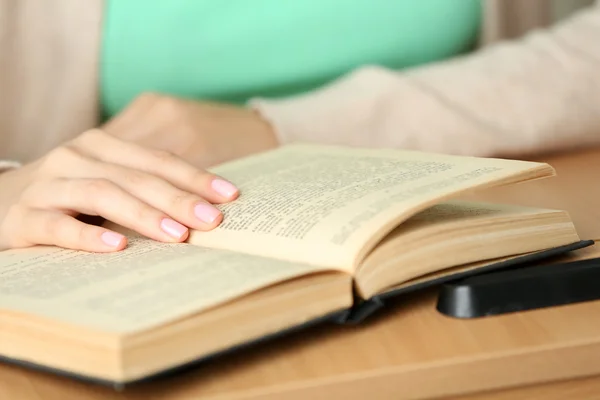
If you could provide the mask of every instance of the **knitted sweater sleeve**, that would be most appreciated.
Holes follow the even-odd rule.
[[[4,160],[0,160],[0,173],[4,172],[8,170],[16,168],[20,166],[20,163],[16,162],[17,161]]]
[[[301,141],[374,147],[392,147],[444,153],[487,156],[501,156],[562,149],[600,143],[600,7],[593,6],[550,28],[534,31],[520,39],[497,43],[472,54],[404,71],[395,71],[375,66],[363,67],[323,88],[300,96],[280,99],[255,98],[249,104],[272,124],[281,143]]]

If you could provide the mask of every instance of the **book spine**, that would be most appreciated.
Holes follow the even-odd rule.
[[[366,319],[371,316],[384,307],[384,302],[380,297],[376,296],[371,298],[367,300],[362,300],[355,305],[351,310],[350,309],[344,319],[337,322],[346,325],[356,325],[362,323]]]

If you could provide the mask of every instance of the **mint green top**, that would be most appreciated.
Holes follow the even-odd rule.
[[[114,115],[141,92],[150,90],[184,97],[241,103],[255,96],[287,96],[314,89],[364,64],[376,64],[390,68],[399,69],[447,58],[469,50],[477,38],[481,17],[481,0],[186,0],[106,0],[101,61],[101,99],[106,116]]]

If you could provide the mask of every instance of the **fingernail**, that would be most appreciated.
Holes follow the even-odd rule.
[[[113,232],[109,231],[105,231],[101,236],[102,241],[107,245],[111,247],[118,247],[121,243],[124,238],[124,236],[120,234]]]
[[[211,223],[215,221],[221,214],[221,213],[218,209],[214,207],[209,204],[203,203],[198,203],[194,208],[194,212],[197,218],[201,220],[206,223]]]
[[[161,229],[166,233],[174,238],[179,239],[183,237],[187,233],[187,228],[179,223],[173,220],[168,218],[164,218],[161,222]]]
[[[231,183],[221,179],[214,179],[212,182],[212,188],[218,193],[222,196],[229,198],[234,196],[239,190]]]

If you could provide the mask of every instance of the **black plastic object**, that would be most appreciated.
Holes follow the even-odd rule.
[[[437,304],[437,310],[443,314],[457,318],[476,318],[569,304],[600,299],[600,258],[550,265],[519,268],[481,274],[457,281],[446,283],[441,287]]]

